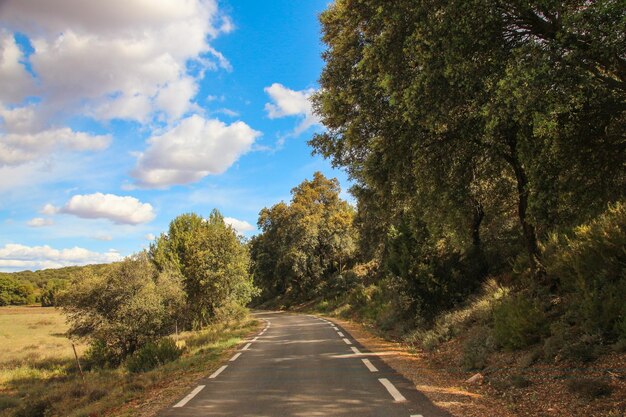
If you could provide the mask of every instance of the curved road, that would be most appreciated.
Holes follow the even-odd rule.
[[[311,316],[278,312],[262,312],[254,315],[266,323],[266,327],[255,337],[249,340],[211,376],[198,382],[198,386],[176,404],[160,413],[161,417],[206,417],[210,416],[265,417],[344,416],[409,417],[413,416],[432,417],[451,417],[448,413],[437,408],[409,382],[360,345],[344,330],[329,321]]]

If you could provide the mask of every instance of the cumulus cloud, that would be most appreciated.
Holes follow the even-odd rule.
[[[316,91],[313,89],[299,90],[301,91],[292,90],[279,83],[275,83],[270,86],[265,88],[264,90],[273,102],[264,105],[270,119],[281,118],[291,116],[299,116],[301,119],[300,123],[296,126],[291,134],[293,136],[297,136],[312,126],[320,123],[319,118],[314,114],[310,97]]]
[[[0,30],[0,102],[20,102],[33,91],[34,84],[30,75],[26,70],[22,63],[24,56],[22,52],[19,48],[12,34],[4,30]]]
[[[110,0],[105,2],[74,0],[57,0],[53,4],[39,0],[4,0],[0,6],[0,24],[14,31],[26,34],[35,50],[29,60],[41,86],[40,91],[51,104],[64,105],[91,102],[95,115],[139,119],[143,116],[142,106],[136,106],[137,112],[111,113],[108,106],[97,106],[111,100],[141,97],[152,101],[152,110],[172,111],[169,100],[154,100],[165,90],[173,88],[180,83],[194,84],[194,78],[187,74],[186,66],[191,60],[201,67],[229,67],[228,61],[207,42],[233,29],[232,23],[219,12],[216,0],[163,0],[156,2],[145,0]],[[168,97],[175,102],[181,100],[170,93]],[[179,103],[175,103],[173,111],[180,112]]]
[[[49,204],[45,204],[40,211],[41,214],[49,215],[53,215],[57,213],[58,212],[58,208],[53,205],[48,203]]]
[[[256,229],[255,227],[246,221],[245,221],[230,217],[225,217],[224,220],[225,223],[233,227],[234,229],[240,233],[243,233],[248,231],[252,231]]]
[[[132,173],[138,186],[146,188],[164,188],[172,185],[192,183],[197,181],[210,174],[219,174],[225,171],[242,155],[249,151],[256,138],[260,136],[260,132],[254,130],[243,122],[238,121],[228,125],[216,119],[205,119],[196,114],[185,119],[169,130],[159,135],[151,137],[147,142],[148,146],[145,152],[138,154],[137,164]]]
[[[69,128],[50,129],[35,134],[19,133],[0,135],[0,166],[8,165],[13,166],[32,161],[51,152],[59,150],[68,151],[99,151],[107,148],[111,141],[110,135],[93,135],[81,132],[75,132]]]
[[[46,1],[38,0],[2,0],[0,4],[0,33],[0,116],[3,120],[0,141],[0,164],[23,164],[56,150],[102,150],[111,138],[96,136],[89,138],[83,133],[60,127],[58,123],[77,114],[90,116],[97,120],[125,119],[147,124],[155,120],[171,122],[198,110],[193,100],[198,91],[198,83],[208,70],[231,69],[229,61],[209,44],[219,35],[233,30],[233,23],[218,9],[218,0],[109,0],[105,1],[65,0]],[[26,37],[33,51],[25,55],[15,38],[16,32]],[[44,143],[41,150],[19,144],[30,142]],[[91,147],[80,145],[90,138]],[[29,104],[24,101],[26,97],[36,97]]]
[[[74,195],[70,199],[64,206],[59,209],[49,205],[44,206],[44,210],[48,212],[57,212],[74,215],[81,218],[92,219],[107,219],[117,224],[128,224],[133,225],[150,222],[156,217],[152,206],[148,203],[143,203],[131,196],[119,196],[112,194],[95,193],[84,195]]]
[[[39,217],[35,217],[27,222],[28,227],[43,227],[52,225],[53,223],[52,219],[45,218]]]
[[[117,251],[113,250],[104,253],[94,252],[80,247],[76,247],[65,249],[55,249],[47,245],[41,246],[27,246],[19,244],[7,244],[0,248],[0,269],[7,271],[30,269],[33,270],[47,268],[56,268],[75,265],[83,265],[97,263],[109,263],[119,261],[123,258]]]

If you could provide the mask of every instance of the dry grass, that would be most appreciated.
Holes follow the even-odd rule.
[[[0,417],[18,416],[23,417],[47,416],[52,417],[104,416],[151,416],[183,395],[196,380],[215,369],[218,365],[247,334],[260,325],[251,320],[212,327],[200,332],[184,332],[179,338],[181,345],[186,345],[186,352],[180,359],[148,372],[137,374],[130,373],[123,367],[111,370],[93,370],[85,374],[85,383],[81,379],[75,366],[71,345],[64,335],[67,328],[63,316],[55,309],[36,307],[10,307],[0,309],[0,347]]]
[[[63,315],[57,309],[31,306],[21,306],[19,307],[0,307],[0,346],[2,346],[2,353],[0,357],[0,367],[38,360],[72,358],[73,354],[70,342],[64,334],[68,329]]]

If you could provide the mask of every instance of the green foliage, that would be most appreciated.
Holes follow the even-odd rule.
[[[292,190],[291,204],[279,203],[268,209],[264,208],[260,214],[258,224],[263,233],[253,238],[250,244],[253,263],[253,272],[257,285],[263,289],[263,298],[267,299],[280,295],[295,300],[307,300],[323,293],[327,295],[343,291],[351,284],[351,278],[343,273],[352,265],[357,237],[352,223],[354,214],[348,203],[339,198],[340,189],[337,179],[329,180],[317,171],[311,181],[306,180]]]
[[[178,348],[175,341],[170,338],[164,338],[155,342],[149,342],[136,351],[126,362],[126,366],[129,371],[135,373],[148,371],[153,369],[166,363],[171,362],[179,358],[182,354],[182,350]]]
[[[65,290],[68,286],[68,281],[59,279],[52,279],[47,282],[45,286],[42,290],[40,295],[40,299],[42,307],[51,307],[57,305],[57,300],[61,292]]]
[[[0,306],[13,305],[21,305],[30,304],[35,301],[33,286],[29,283],[20,281],[10,276],[4,275],[5,276],[0,275]]]
[[[206,220],[194,213],[181,215],[172,220],[167,234],[162,234],[150,248],[150,257],[160,271],[176,270],[182,277],[182,282],[186,297],[185,315],[181,318],[186,327],[201,327],[213,320],[224,319],[226,313],[241,314],[241,306],[247,305],[256,293],[249,271],[249,255],[248,250],[234,229],[225,224],[223,216],[215,209]]]
[[[495,350],[496,344],[491,330],[487,327],[478,327],[472,331],[463,345],[462,367],[466,370],[482,370],[487,364],[488,355]]]
[[[417,310],[432,315],[461,301],[476,288],[487,272],[508,274],[512,261],[523,251],[533,279],[553,293],[556,287],[553,275],[545,273],[541,241],[550,234],[595,218],[608,203],[622,200],[626,192],[626,177],[623,173],[626,150],[623,134],[625,126],[624,27],[623,10],[615,0],[559,2],[536,2],[467,0],[439,1],[397,1],[391,6],[383,0],[336,0],[321,16],[325,66],[320,79],[321,87],[313,99],[315,110],[328,130],[310,140],[315,152],[331,159],[334,165],[346,169],[354,182],[352,190],[359,204],[356,219],[364,261],[375,259],[390,274],[401,278],[400,293],[410,300],[409,315]]]
[[[536,300],[522,294],[517,294],[502,301],[499,305],[495,307],[493,314],[494,322],[494,336],[498,344],[508,349],[520,349],[531,345],[539,341],[546,333],[547,320],[544,312]]]
[[[553,235],[546,251],[546,269],[558,281],[562,291],[565,295],[565,308],[573,321],[577,322],[583,333],[599,333],[608,340],[626,339],[626,251],[626,203],[618,203],[609,207],[607,211],[596,219],[575,229],[572,235]]]
[[[177,274],[166,271],[159,273],[145,254],[141,253],[125,260],[101,275],[94,275],[88,271],[78,277],[61,297],[60,304],[70,323],[69,335],[73,337],[84,338],[95,342],[93,355],[98,358],[103,357],[109,362],[116,364],[146,343],[173,332],[176,315],[171,313],[180,310],[184,299],[180,278]]]

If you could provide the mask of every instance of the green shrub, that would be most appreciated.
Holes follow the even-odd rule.
[[[182,350],[178,348],[175,341],[170,338],[164,338],[156,342],[152,342],[148,343],[134,353],[126,362],[127,369],[131,372],[145,372],[177,359],[181,356]]]
[[[548,274],[560,287],[565,296],[566,310],[573,315],[587,333],[599,333],[610,342],[626,338],[626,264],[626,203],[617,203],[596,219],[575,229],[571,236],[553,235],[546,248],[545,261]]]
[[[553,359],[558,357],[584,363],[589,362],[597,358],[602,352],[604,348],[603,341],[601,335],[597,333],[588,333],[579,325],[566,323],[568,315],[566,315],[551,326],[551,335],[545,340],[543,345],[544,355],[547,359]]]
[[[544,312],[536,301],[526,298],[521,293],[505,300],[495,307],[493,315],[494,321],[494,335],[496,340],[499,345],[507,349],[520,349],[531,345],[539,341],[545,333],[546,327],[546,320]]]
[[[495,345],[492,332],[488,327],[480,327],[473,330],[463,346],[462,366],[466,370],[479,370],[484,369],[487,364],[488,354],[495,350]]]
[[[100,340],[93,340],[85,353],[84,360],[84,366],[87,370],[95,368],[113,368],[118,366],[121,362],[120,357],[108,347],[104,341]]]

